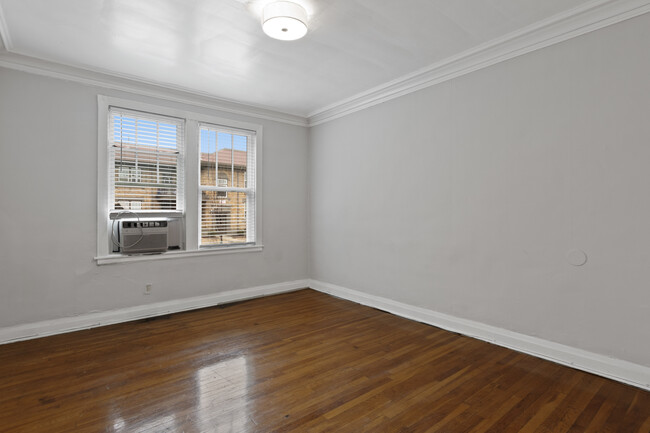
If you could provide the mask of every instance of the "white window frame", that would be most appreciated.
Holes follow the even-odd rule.
[[[263,195],[262,168],[262,125],[219,117],[126,99],[98,95],[98,156],[97,228],[97,254],[95,258],[98,265],[124,262],[145,261],[228,253],[262,251],[262,199]],[[132,110],[185,119],[185,141],[184,174],[185,201],[184,212],[180,216],[178,211],[172,212],[147,212],[145,216],[177,217],[182,216],[183,220],[184,249],[153,255],[137,255],[129,256],[111,252],[112,248],[110,235],[112,223],[109,213],[109,190],[108,167],[110,161],[108,144],[109,110],[111,106]],[[209,248],[199,248],[200,200],[200,161],[199,126],[203,122],[238,129],[253,131],[256,136],[255,192],[254,196],[255,216],[255,243],[243,244],[213,246]]]
[[[247,160],[245,180],[252,184],[253,188],[243,187],[235,187],[235,177],[234,166],[231,166],[230,179],[230,185],[228,185],[228,179],[219,178],[218,162],[215,158],[215,171],[217,175],[217,181],[215,185],[201,184],[199,186],[201,196],[203,192],[212,191],[217,192],[217,198],[224,199],[228,198],[228,192],[234,192],[237,199],[237,193],[244,193],[246,197],[247,208],[255,202],[256,186],[257,183],[255,179],[256,171],[256,151],[257,147],[255,131],[243,129],[234,129],[230,126],[221,124],[209,124],[204,122],[199,125],[200,130],[211,130],[218,134],[223,132],[231,135],[231,138],[235,136],[246,136],[247,138],[247,149],[246,156]],[[256,232],[255,222],[248,218],[246,220],[246,241],[237,243],[241,245],[254,243]],[[223,246],[223,244],[203,244],[199,248],[213,248],[217,246]],[[221,186],[221,180],[225,180],[226,184]],[[231,142],[233,152],[236,150]],[[219,198],[219,193],[225,194]],[[255,170],[248,170],[251,166]],[[199,226],[202,227],[202,220]],[[252,144],[252,148],[248,148]],[[218,153],[218,146],[216,150]]]

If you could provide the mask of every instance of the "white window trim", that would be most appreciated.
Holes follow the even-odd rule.
[[[98,95],[98,159],[97,174],[98,178],[97,207],[97,254],[95,258],[97,264],[103,264],[157,260],[208,255],[259,251],[263,250],[262,235],[263,193],[262,170],[263,137],[261,125],[187,111],[120,98]],[[109,161],[108,146],[108,119],[110,106],[118,106],[126,109],[149,112],[162,115],[182,118],[186,119],[185,130],[185,156],[184,160],[185,184],[185,250],[177,250],[154,255],[137,255],[131,256],[111,253],[109,237],[111,225],[108,206],[109,191],[107,174]],[[199,148],[199,123],[209,123],[229,127],[254,131],[256,135],[256,160],[255,223],[255,243],[250,245],[216,246],[199,248],[199,241],[198,237],[200,220],[199,207],[199,181],[200,171]],[[179,214],[172,212],[163,212],[163,214]]]

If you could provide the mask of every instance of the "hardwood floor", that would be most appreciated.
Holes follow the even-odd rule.
[[[309,290],[295,292],[150,320],[128,323],[0,346],[0,432],[270,432],[605,432],[617,433],[650,432],[650,393],[639,389],[396,316]]]

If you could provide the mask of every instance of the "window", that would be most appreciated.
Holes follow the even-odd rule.
[[[99,96],[98,217],[97,258],[98,264],[134,260],[144,260],[173,257],[182,254],[197,254],[261,250],[260,216],[258,211],[261,193],[259,158],[262,126],[121,99]],[[155,257],[121,256],[115,244],[115,221],[121,219],[166,218],[170,221],[168,239],[174,239],[176,249]]]
[[[148,211],[175,211],[182,212],[184,191],[182,187],[184,151],[184,120],[129,110],[110,106],[109,111],[108,143],[109,159],[109,211],[113,217],[123,214],[125,210],[138,210],[144,213]]]
[[[255,236],[254,213],[255,189],[247,185],[254,185],[255,163],[255,134],[251,131],[241,130],[206,124],[200,124],[200,147],[201,151],[200,178],[201,203],[200,216],[200,246],[235,244],[243,244],[254,242]]]

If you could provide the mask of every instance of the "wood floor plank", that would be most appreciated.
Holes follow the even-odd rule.
[[[309,290],[299,291],[237,303],[0,346],[0,432],[247,432],[413,432],[479,433],[542,432],[650,433],[650,393],[642,390],[483,342]]]

